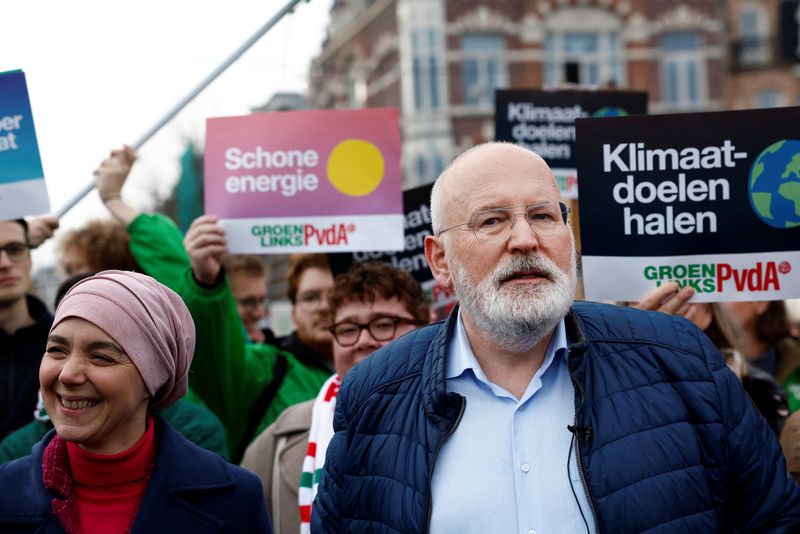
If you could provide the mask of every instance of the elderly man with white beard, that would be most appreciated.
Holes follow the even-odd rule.
[[[576,276],[574,240],[568,214],[550,170],[540,156],[512,144],[490,143],[470,149],[455,160],[436,181],[431,198],[432,235],[426,239],[426,257],[437,283],[456,292],[460,303],[447,320],[417,330],[389,344],[350,371],[339,394],[332,439],[312,515],[312,532],[555,533],[602,532],[795,532],[800,526],[800,489],[788,475],[777,441],[707,337],[687,320],[662,314],[587,302],[573,302]]]

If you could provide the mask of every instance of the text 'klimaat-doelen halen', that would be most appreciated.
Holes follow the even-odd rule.
[[[692,179],[689,171],[702,169],[706,170],[735,168],[738,160],[747,159],[747,152],[737,152],[734,144],[727,139],[719,146],[672,148],[647,148],[644,142],[633,143],[603,144],[603,172],[628,172],[624,180],[615,184],[612,191],[614,202],[623,207],[624,235],[653,235],[703,233],[716,233],[718,228],[716,211],[677,211],[670,203],[682,203],[730,200],[731,181],[721,173],[718,178]],[[657,182],[639,178],[636,175],[653,171],[675,171],[675,177]],[[649,213],[645,215],[636,212],[638,207],[656,201],[665,204],[663,213]],[[714,207],[724,208],[724,204],[715,202]]]

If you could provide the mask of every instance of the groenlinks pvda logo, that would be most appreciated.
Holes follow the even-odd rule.
[[[777,142],[764,149],[756,159],[750,171],[748,182],[748,192],[752,208],[758,217],[768,225],[778,228],[791,228],[800,225],[800,140],[790,140],[786,139]]]

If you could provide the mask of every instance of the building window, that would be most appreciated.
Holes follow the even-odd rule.
[[[351,108],[362,108],[367,105],[368,91],[368,85],[362,70],[356,63],[352,63],[348,73],[348,103]]]
[[[742,4],[739,13],[739,26],[738,59],[741,64],[747,66],[768,64],[770,57],[770,43],[768,35],[767,18],[764,6],[756,4]]]
[[[422,184],[434,181],[441,173],[445,167],[444,159],[434,148],[433,151],[428,150],[423,147],[418,147],[421,151],[414,154],[410,157],[410,161],[413,161],[413,171],[410,173],[414,183]]]
[[[445,168],[444,160],[440,154],[436,153],[434,156],[434,176],[438,177],[444,170]]]
[[[413,31],[411,36],[412,42],[412,62],[414,97],[414,110],[436,109],[440,106],[439,91],[439,64],[436,53],[438,33],[433,29],[425,31]]]
[[[676,32],[663,35],[661,40],[662,56],[662,100],[673,107],[683,108],[700,107],[706,102],[706,85],[705,66],[700,37],[696,32]]]
[[[780,107],[784,105],[784,96],[781,90],[774,89],[767,89],[756,92],[755,107],[760,108],[765,108]]]
[[[418,183],[424,183],[427,179],[427,165],[426,161],[424,157],[418,154],[415,161],[416,172]]]
[[[504,59],[504,39],[501,35],[485,34],[467,34],[462,37],[463,64],[462,69],[463,76],[462,81],[464,104],[472,106],[493,105],[495,89],[506,86],[506,71]]]
[[[608,84],[617,86],[625,84],[621,45],[618,33],[613,31],[594,32],[576,31],[568,31],[554,32],[547,32],[545,40],[545,63],[544,68],[545,84],[551,86],[566,83],[572,83],[595,86]]]

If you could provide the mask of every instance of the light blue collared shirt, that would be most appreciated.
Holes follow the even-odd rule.
[[[577,466],[575,449],[570,455],[571,434],[566,427],[574,423],[574,390],[567,368],[567,343],[564,321],[559,322],[540,368],[533,377],[521,399],[517,400],[512,394],[487,379],[474,355],[459,315],[447,352],[447,390],[466,396],[466,407],[460,424],[443,446],[435,463],[432,485],[432,502],[431,533],[460,533],[576,534],[587,530],[581,511],[585,518],[590,532],[594,532],[594,521]]]

